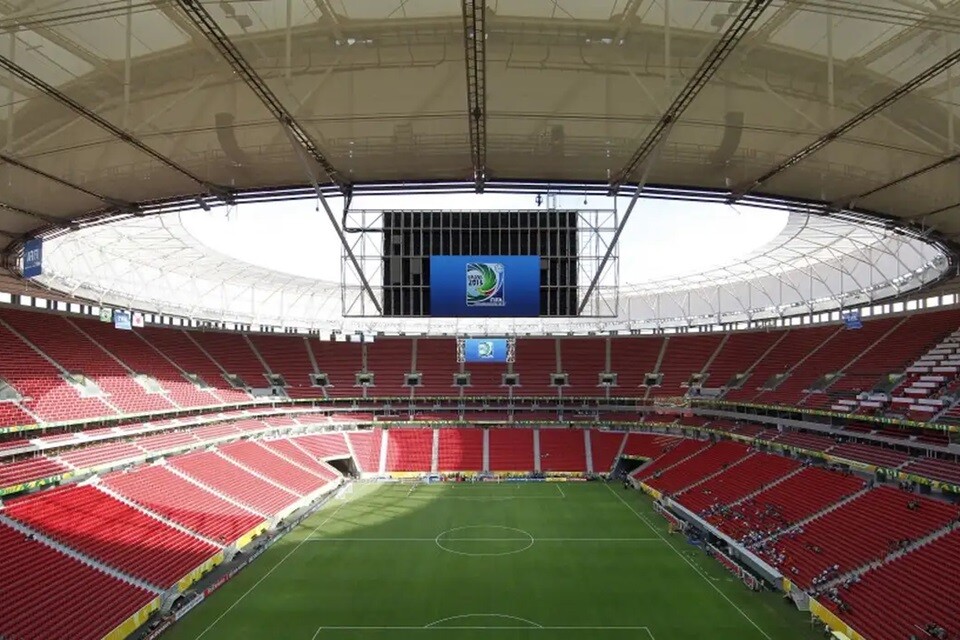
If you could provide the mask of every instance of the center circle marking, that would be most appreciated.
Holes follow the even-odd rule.
[[[496,525],[468,525],[445,530],[436,536],[435,543],[442,550],[459,555],[474,557],[485,557],[513,555],[527,550],[533,546],[535,541],[534,537],[527,531],[512,527]],[[456,542],[456,538],[443,540],[444,536],[458,532],[470,530],[484,530],[494,529],[512,532],[519,535],[515,537],[493,538],[487,538],[481,535],[475,537],[461,539],[465,542],[484,542],[513,541],[523,544],[523,546],[512,550],[492,552],[469,552],[451,548],[450,544]]]

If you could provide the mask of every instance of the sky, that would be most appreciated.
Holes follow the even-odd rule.
[[[642,199],[637,204],[620,238],[620,284],[625,285],[656,281],[701,272],[721,264],[728,264],[776,237],[786,224],[788,213],[748,207],[664,200]],[[182,217],[184,225],[197,239],[218,252],[270,269],[300,276],[339,283],[341,256],[340,242],[324,211],[314,199],[280,203],[250,204],[204,212],[192,211]],[[429,194],[396,196],[356,196],[351,209],[433,209],[462,210],[539,209],[533,194]],[[568,195],[557,197],[556,209],[612,209],[615,205],[622,215],[628,204],[628,198],[590,197]],[[328,201],[338,218],[342,210],[342,200],[334,198]]]

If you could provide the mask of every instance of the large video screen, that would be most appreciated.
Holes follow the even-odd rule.
[[[443,317],[535,317],[540,315],[540,258],[536,256],[519,256],[486,255],[482,256],[430,256],[430,299],[431,315]]]
[[[470,363],[504,363],[508,362],[510,347],[509,340],[504,338],[469,338],[462,341],[462,350],[463,362]]]

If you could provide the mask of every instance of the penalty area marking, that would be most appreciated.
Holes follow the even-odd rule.
[[[564,493],[560,484],[555,484],[555,485],[559,492],[562,498],[566,498],[565,493]]]

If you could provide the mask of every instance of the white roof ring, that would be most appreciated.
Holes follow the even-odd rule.
[[[329,331],[440,334],[500,332],[543,334],[594,331],[630,331],[752,321],[829,311],[883,300],[928,288],[945,276],[952,262],[944,247],[904,228],[862,214],[839,212],[829,215],[800,206],[774,212],[719,204],[677,205],[676,201],[651,200],[640,203],[646,217],[677,216],[677,207],[700,207],[701,215],[679,224],[681,236],[671,236],[671,245],[645,262],[640,258],[655,251],[660,240],[635,217],[622,235],[620,250],[635,257],[620,267],[618,307],[614,317],[598,318],[477,319],[344,317],[339,242],[310,202],[303,202],[299,212],[254,205],[210,211],[137,216],[56,235],[46,240],[44,274],[37,280],[50,289],[100,304],[178,316],[231,323]],[[694,253],[709,251],[712,229],[702,222],[719,215],[721,225],[733,225],[741,215],[748,230],[767,217],[766,229],[751,234],[752,240],[684,269],[683,243],[693,244]],[[389,198],[390,208],[403,208],[404,198]],[[406,206],[422,210],[423,197]],[[300,238],[288,238],[290,228],[296,228]],[[559,197],[581,201],[584,195]]]

